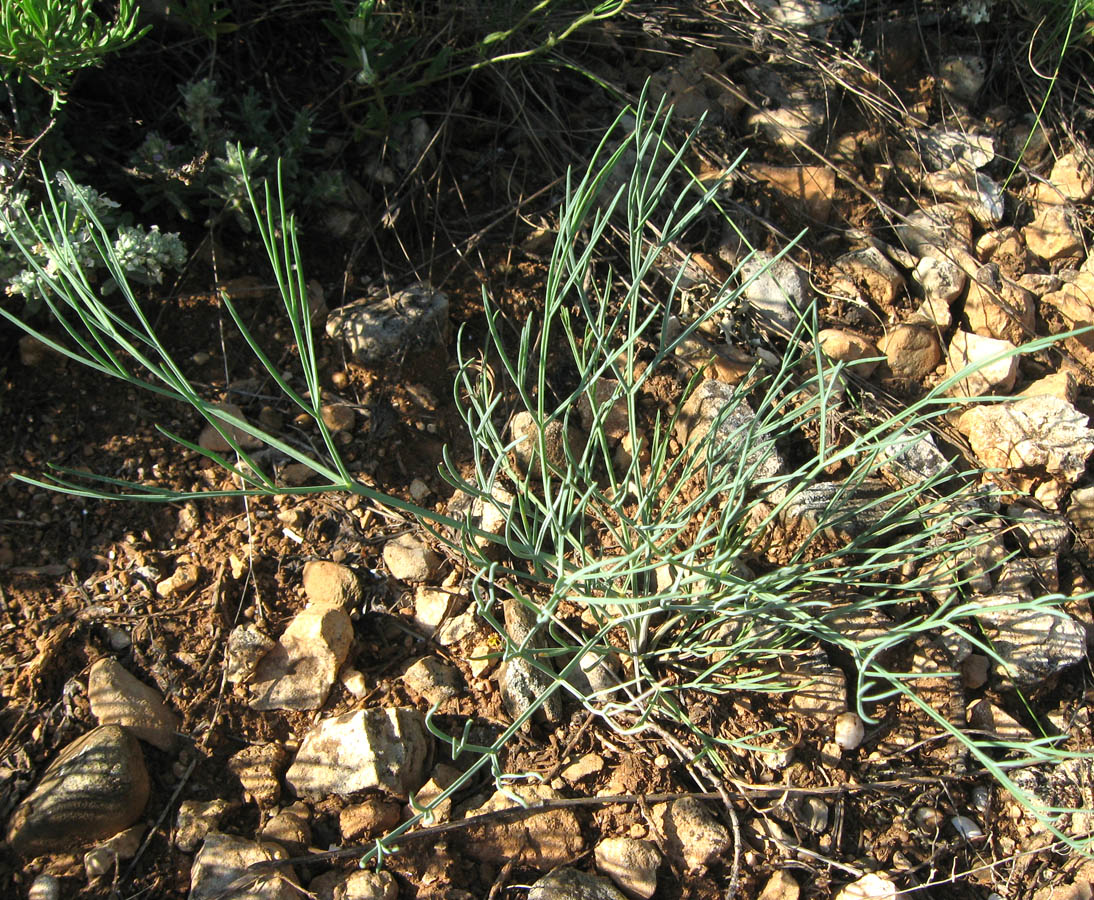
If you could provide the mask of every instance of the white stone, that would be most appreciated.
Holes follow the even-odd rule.
[[[391,575],[398,580],[408,582],[426,582],[431,580],[438,571],[441,560],[425,541],[414,534],[407,533],[385,543],[383,554],[384,561]]]
[[[792,332],[798,324],[798,316],[808,310],[812,297],[812,293],[806,273],[785,255],[776,259],[772,254],[762,251],[758,251],[741,263],[742,295],[755,311],[777,325]]]
[[[189,900],[214,900],[222,895],[233,882],[246,875],[249,865],[288,858],[283,848],[272,842],[261,843],[244,838],[214,832],[208,834],[191,867]],[[266,874],[246,891],[247,900],[299,900],[301,888],[291,867],[286,866]],[[233,892],[235,896],[243,896],[238,892]]]
[[[987,395],[996,391],[1005,392],[1012,388],[1017,377],[1019,360],[1015,345],[1009,342],[958,330],[954,335],[947,351],[947,378],[952,378],[971,366],[971,370],[954,384],[954,391],[961,396],[973,397]]]
[[[257,710],[287,709],[292,710],[314,710],[322,706],[349,651],[353,638],[353,624],[348,614],[341,608],[320,606],[307,608],[295,616],[278,642],[260,662],[254,673],[251,685],[252,695],[250,706]]]
[[[702,802],[692,797],[685,797],[666,803],[657,804],[650,809],[652,823],[663,837],[665,850],[678,861],[683,862],[690,871],[709,865],[724,855],[732,845],[728,831]]]
[[[425,781],[425,769],[431,744],[421,713],[409,708],[359,710],[322,720],[307,733],[293,763],[286,774],[286,781],[299,796],[322,797],[331,794],[346,796],[368,789],[378,789],[405,799]]]
[[[841,750],[855,750],[861,743],[865,734],[864,724],[857,713],[850,711],[840,714],[836,719],[834,729],[834,737]]]
[[[449,330],[449,303],[446,295],[421,284],[392,294],[350,303],[331,312],[326,323],[326,334],[333,339],[343,340],[356,361],[363,365],[389,367],[411,349],[424,348],[446,343]]]
[[[610,837],[600,842],[595,849],[594,854],[598,870],[612,879],[626,895],[637,900],[647,900],[655,893],[657,884],[657,872],[661,862],[661,856],[655,845],[648,841],[627,837]]]
[[[1074,483],[1084,474],[1087,461],[1094,451],[1094,432],[1088,426],[1088,418],[1062,398],[1046,395],[1040,395],[1006,402],[975,407],[961,416],[958,427],[966,434],[979,461],[985,466],[1012,469],[1027,468],[1042,469],[1052,476],[1067,483]]]
[[[836,896],[836,900],[897,900],[898,891],[894,883],[886,877],[874,873],[870,873],[843,888]]]
[[[1038,684],[1066,667],[1086,660],[1087,642],[1085,628],[1060,610],[1031,609],[1021,597],[1012,595],[996,595],[985,599],[977,617],[1001,662],[1000,673],[1018,685],[1027,687]],[[1026,608],[1005,608],[1025,602]]]

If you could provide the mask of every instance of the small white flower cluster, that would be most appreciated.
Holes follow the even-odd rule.
[[[966,0],[957,9],[958,14],[967,22],[971,25],[978,25],[988,23],[990,19],[993,0]]]
[[[150,229],[116,222],[119,204],[88,186],[76,184],[65,172],[54,176],[59,190],[56,210],[49,202],[32,209],[31,197],[25,192],[18,191],[0,199],[0,280],[6,281],[5,294],[33,300],[43,298],[45,286],[64,268],[81,271],[90,283],[106,265],[94,238],[102,239],[102,228],[125,275],[145,284],[162,284],[166,269],[180,269],[187,259],[185,247],[176,233],[161,233],[157,225]],[[27,265],[28,255],[36,265]]]

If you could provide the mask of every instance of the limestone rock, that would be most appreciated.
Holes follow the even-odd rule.
[[[1005,393],[1013,387],[1018,375],[1018,355],[1013,352],[1017,348],[1010,342],[987,337],[958,330],[954,335],[947,351],[947,378],[955,376],[970,366],[975,367],[954,384],[953,390],[957,395],[971,397],[987,395],[997,391]]]
[[[942,90],[953,103],[970,104],[975,101],[986,80],[987,65],[983,58],[969,54],[957,54],[944,58],[939,67],[939,79]]]
[[[68,852],[83,844],[112,836],[132,825],[142,813],[149,797],[149,779],[138,739],[118,724],[99,725],[65,747],[46,770],[37,786],[18,806],[8,821],[7,839],[15,853],[26,858],[57,852]]]
[[[397,900],[399,892],[397,883],[393,875],[389,872],[378,872],[362,870],[350,873],[335,892],[336,900]]]
[[[1086,658],[1086,636],[1084,627],[1063,613],[1037,609],[1005,609],[1006,605],[1021,602],[1018,596],[996,595],[985,599],[983,606],[977,616],[993,648],[1004,663],[1000,674],[1013,680],[1015,684],[1025,687],[1035,686],[1057,672]]]
[[[1015,536],[1024,552],[1034,557],[1044,557],[1054,555],[1064,549],[1070,538],[1070,530],[1067,524],[1062,518],[1024,506],[1010,506],[1007,512],[1015,524]]]
[[[287,858],[286,851],[275,843],[261,843],[240,837],[213,832],[208,835],[191,868],[191,884],[189,900],[213,900],[221,895],[233,882],[247,874],[247,867],[253,864]],[[250,900],[298,900],[301,895],[299,884],[291,867],[285,865],[260,879],[244,893],[235,891],[231,896],[246,897]]]
[[[836,896],[836,900],[897,900],[899,893],[894,883],[887,877],[873,873],[869,873],[843,888]]]
[[[221,798],[210,801],[188,800],[182,801],[177,815],[174,842],[178,849],[186,853],[193,852],[209,833],[217,830],[222,817],[232,808],[232,804]]]
[[[478,860],[500,864],[516,858],[517,864],[543,870],[566,864],[578,858],[586,849],[580,821],[572,809],[563,808],[534,812],[520,817],[498,818],[485,824],[469,827],[464,834],[468,852]],[[546,784],[513,785],[509,790],[530,804],[561,799],[561,795]],[[512,808],[517,805],[509,796],[498,790],[481,806],[466,813],[466,818]]]
[[[311,840],[311,831],[306,808],[299,803],[296,807],[281,811],[267,821],[255,836],[264,842],[273,842],[284,848],[290,856],[299,856],[307,853]]]
[[[180,718],[168,709],[158,691],[135,678],[113,658],[103,658],[94,663],[89,674],[88,690],[91,712],[100,725],[116,724],[124,726],[137,737],[168,752],[175,744],[175,734],[181,726]]]
[[[894,227],[897,237],[906,249],[916,257],[922,257],[942,249],[948,252],[954,248],[968,248],[972,241],[972,223],[969,214],[958,205],[950,203],[940,203],[912,213]]]
[[[404,799],[424,782],[427,762],[431,751],[431,739],[426,730],[423,717],[417,710],[406,708],[360,710],[322,720],[307,733],[293,763],[286,774],[286,780],[298,796],[320,797],[332,794],[345,797],[366,789],[379,789]]]
[[[610,837],[600,842],[596,847],[594,853],[597,869],[612,879],[628,897],[638,900],[647,900],[655,894],[657,883],[657,871],[661,862],[661,855],[655,845],[648,841],[626,837]]]
[[[319,606],[307,608],[295,616],[276,645],[259,663],[251,684],[253,695],[250,705],[255,710],[287,709],[292,710],[314,710],[323,705],[342,665],[346,658],[353,639],[353,624],[348,614],[340,608]]]
[[[871,246],[860,250],[852,251],[841,256],[834,263],[835,267],[848,275],[865,295],[884,307],[890,306],[896,299],[904,285],[904,279],[894,266],[876,247]]]
[[[1094,431],[1087,427],[1088,419],[1068,402],[1057,397],[1041,395],[1007,402],[976,407],[962,415],[958,426],[966,434],[979,461],[987,467],[1042,469],[1056,479],[1069,483],[1076,482],[1085,470],[1087,460],[1094,451]]]
[[[1057,205],[1043,205],[1036,211],[1033,221],[1024,228],[1023,232],[1027,248],[1037,256],[1048,262],[1067,257],[1079,256],[1084,249],[1081,231],[1073,212],[1065,207]]]
[[[561,697],[557,689],[543,702],[539,698],[552,689],[554,678],[549,672],[553,667],[549,658],[541,655],[539,661],[543,669],[531,664],[527,652],[521,656],[515,656],[505,661],[500,668],[498,676],[501,695],[506,710],[514,720],[525,714],[530,709],[535,709],[534,715],[538,720],[553,723],[561,721],[562,715]],[[503,605],[506,632],[513,643],[533,652],[542,648],[543,642],[538,636],[529,637],[537,626],[536,615],[515,598],[508,598]]]
[[[1032,198],[1035,202],[1045,204],[1063,204],[1084,202],[1094,197],[1094,170],[1088,158],[1073,152],[1064,155],[1057,159],[1046,183],[1037,183],[1032,190]]]
[[[705,457],[712,463],[724,460],[723,465],[744,466],[750,471],[749,480],[758,481],[775,477],[783,470],[783,462],[773,439],[765,435],[749,405],[732,386],[716,381],[706,381],[700,385],[688,399],[681,410],[677,426],[677,436],[681,443],[693,449],[700,442],[705,442]],[[708,439],[709,431],[717,424],[716,438]]]
[[[849,331],[829,328],[818,332],[817,339],[823,352],[831,359],[850,364],[862,359],[879,356],[878,350],[871,341]],[[852,370],[866,378],[876,369],[876,361],[855,366]]]
[[[773,324],[791,331],[797,326],[799,318],[809,307],[813,295],[806,273],[785,255],[777,259],[771,254],[764,251],[758,251],[741,262],[742,295],[755,312]]]
[[[251,622],[236,626],[228,635],[226,679],[231,684],[245,684],[252,679],[260,662],[273,648],[277,643]]]
[[[608,879],[569,867],[560,867],[536,881],[528,892],[528,900],[624,900],[623,896]]]
[[[359,803],[349,805],[342,809],[339,815],[339,827],[344,842],[350,844],[380,836],[395,828],[400,820],[400,811],[398,805],[378,797],[368,797]]]
[[[1012,283],[1006,284],[996,264],[990,263],[983,266],[969,284],[965,304],[965,313],[971,331],[982,336],[1008,341],[1016,345],[1023,343],[1027,334],[1032,334],[1035,323],[1035,299],[1032,294]]]
[[[402,676],[403,683],[414,693],[422,697],[430,704],[441,704],[458,696],[463,686],[463,680],[458,669],[441,661],[435,657],[428,656],[420,659],[410,666]]]
[[[970,213],[975,220],[985,227],[992,228],[1000,222],[1005,210],[1004,193],[1001,186],[986,174],[972,170],[959,161],[944,169],[926,175],[923,180],[924,186],[931,196],[944,200],[956,202]]]
[[[800,893],[800,888],[793,876],[786,869],[780,869],[774,873],[765,885],[757,900],[798,900]]]
[[[913,279],[920,285],[927,301],[936,301],[947,305],[958,298],[964,290],[967,280],[966,273],[956,264],[950,260],[940,256],[928,255],[919,260],[913,273]],[[944,328],[943,324],[932,317],[929,321]]]
[[[365,599],[360,577],[349,567],[325,560],[310,560],[303,566],[302,583],[309,604],[315,606],[328,606],[342,609],[348,612],[361,607]]]
[[[912,324],[900,324],[888,331],[878,343],[878,349],[885,354],[889,369],[895,377],[911,379],[921,379],[932,373],[942,359],[941,349],[935,332],[931,329]]]
[[[433,579],[440,567],[441,559],[424,540],[412,533],[406,533],[385,543],[383,553],[384,560],[391,575],[398,580],[408,582],[427,582]]]
[[[284,773],[289,760],[288,751],[279,743],[267,743],[263,744],[253,744],[239,751],[230,757],[227,764],[227,769],[239,779],[246,793],[250,795],[261,809],[267,809],[276,805],[281,795],[281,777]]]
[[[701,801],[691,797],[684,798],[655,805],[650,808],[652,822],[663,838],[665,851],[678,862],[683,862],[690,871],[710,865],[724,855],[733,846],[727,830]]]
[[[540,427],[535,418],[530,412],[522,410],[514,416],[510,425],[510,436],[514,444],[512,454],[515,466],[521,474],[537,480],[542,479],[542,470],[536,461],[539,456]],[[575,422],[565,423],[558,419],[552,419],[543,426],[543,452],[551,470],[567,471],[568,463],[567,454],[572,457],[580,457],[584,442],[582,433]]]
[[[389,367],[409,350],[428,348],[446,343],[449,332],[449,303],[446,295],[420,284],[395,293],[350,303],[331,312],[326,323],[326,334],[333,339],[344,341],[351,355],[362,365]]]

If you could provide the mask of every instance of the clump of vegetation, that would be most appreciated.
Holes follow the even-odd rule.
[[[47,182],[45,201],[37,204],[26,190],[7,193],[0,204],[0,281],[6,281],[5,293],[23,298],[31,309],[52,296],[50,285],[64,271],[79,271],[85,287],[99,286],[108,293],[118,288],[120,279],[147,285],[162,284],[167,271],[181,269],[187,258],[186,250],[178,234],[161,232],[158,226],[143,227],[119,212],[119,204],[88,186],[76,184],[67,173],[57,173],[54,190]],[[117,261],[116,272],[104,264],[108,254]]]
[[[145,316],[89,197],[77,193],[73,201],[90,223],[94,246],[132,313],[123,318],[90,289],[60,206],[38,237],[51,243],[52,271],[28,259],[72,345],[21,325],[78,363],[191,406],[224,435],[232,453],[220,454],[175,438],[238,478],[238,490],[193,494],[62,470],[34,484],[88,496],[167,501],[192,497],[342,491],[409,513],[464,557],[471,568],[477,613],[497,630],[503,659],[537,675],[524,708],[491,745],[473,745],[428,718],[431,731],[454,749],[479,752],[479,762],[373,851],[380,857],[395,839],[487,765],[501,787],[520,774],[503,771],[502,754],[526,722],[566,692],[613,730],[630,733],[679,726],[703,776],[732,765],[725,751],[742,740],[708,728],[693,715],[688,696],[792,689],[774,663],[817,641],[840,647],[855,663],[858,712],[868,720],[878,703],[904,697],[927,713],[1051,829],[1055,811],[1040,809],[1006,775],[1008,767],[1059,756],[1056,739],[1005,741],[980,737],[943,718],[917,692],[915,672],[892,667],[893,654],[928,633],[966,642],[1004,664],[977,627],[978,603],[967,595],[968,576],[951,560],[974,557],[995,531],[974,526],[989,514],[974,487],[980,473],[945,471],[883,487],[875,475],[918,440],[929,423],[954,407],[946,389],[972,372],[959,371],[902,412],[863,418],[867,426],[839,441],[828,439],[830,417],[844,395],[844,369],[815,350],[815,313],[805,309],[780,359],[758,366],[739,387],[717,389],[717,408],[703,427],[688,426],[688,397],[700,396],[700,377],[692,378],[678,411],[649,410],[643,389],[658,372],[675,371],[676,350],[706,322],[722,315],[742,290],[725,283],[704,311],[677,333],[671,326],[680,279],[663,301],[644,288],[666,248],[711,204],[717,188],[697,189],[682,175],[687,146],[671,149],[666,116],[641,104],[612,127],[618,143],[602,142],[582,180],[569,182],[547,281],[544,310],[522,329],[515,347],[505,339],[485,289],[490,358],[462,354],[455,396],[474,448],[472,473],[464,477],[450,460],[444,475],[480,505],[499,508],[504,527],[484,530],[473,510],[461,518],[418,507],[363,484],[352,475],[321,415],[323,393],[295,227],[279,185],[258,202],[243,164],[243,182],[291,324],[305,390],[261,349],[227,294],[224,303],[271,380],[315,423],[325,453],[261,429],[200,395]],[[249,433],[282,456],[310,467],[325,483],[297,489],[279,485],[268,464],[243,448],[239,433]],[[629,239],[622,274],[599,265],[609,227],[621,227]],[[887,627],[857,634],[834,627],[833,615],[883,615]],[[520,639],[508,625],[509,608],[522,609],[533,625]],[[1048,611],[1065,598],[1052,594],[1017,604]],[[633,443],[620,455],[610,432],[622,422]],[[532,426],[515,435],[506,432],[511,407]],[[1060,339],[1052,336],[1013,352],[1038,350]],[[782,532],[785,546],[774,554],[772,534]],[[834,487],[828,473],[838,466],[845,474]],[[589,672],[607,673],[595,686]]]
[[[30,80],[50,93],[54,111],[63,104],[66,91],[77,71],[101,63],[103,57],[132,45],[148,32],[148,27],[138,29],[139,6],[132,0],[119,0],[117,18],[113,23],[104,23],[96,13],[94,0],[5,0],[0,9],[0,73],[6,78],[13,76]]]

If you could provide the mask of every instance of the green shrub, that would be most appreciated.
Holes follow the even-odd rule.
[[[138,30],[137,19],[139,9],[133,0],[119,0],[117,20],[109,24],[104,23],[94,11],[94,0],[4,0],[0,14],[0,70],[5,78],[13,75],[33,81],[52,95],[54,109],[62,105],[68,85],[79,70],[98,64],[103,57],[132,45],[148,31],[148,27]]]
[[[484,288],[489,354],[467,353],[461,342],[455,397],[473,447],[472,474],[465,478],[446,456],[443,475],[476,502],[500,507],[503,529],[484,530],[472,504],[466,515],[443,515],[377,491],[353,478],[320,414],[324,399],[294,223],[279,183],[260,203],[244,180],[293,332],[303,390],[257,344],[228,295],[223,302],[271,380],[316,424],[325,455],[256,427],[199,395],[150,324],[101,225],[95,245],[132,312],[123,318],[90,289],[64,227],[49,232],[58,245],[55,272],[29,260],[71,345],[26,329],[82,365],[192,406],[224,435],[233,452],[221,455],[173,438],[233,473],[238,490],[190,494],[61,469],[31,483],[93,497],[126,497],[159,502],[194,497],[344,491],[410,514],[467,560],[477,613],[497,630],[501,657],[535,675],[536,689],[514,721],[488,746],[445,732],[430,714],[426,723],[457,754],[468,749],[481,757],[432,807],[489,765],[500,788],[521,775],[504,770],[504,752],[520,728],[564,692],[612,729],[689,742],[684,750],[714,785],[733,762],[725,750],[743,741],[706,728],[691,713],[688,696],[792,689],[773,662],[820,641],[840,647],[855,662],[858,711],[867,719],[877,702],[901,699],[917,705],[1050,828],[1058,811],[1039,808],[1006,775],[1010,766],[1063,758],[1056,738],[1007,742],[968,732],[943,717],[917,692],[916,673],[890,669],[892,654],[928,635],[963,641],[1002,663],[976,625],[979,608],[955,559],[973,558],[997,530],[975,526],[987,516],[977,472],[945,471],[880,487],[876,476],[955,404],[945,391],[973,369],[960,372],[892,416],[860,410],[861,428],[835,443],[828,429],[844,395],[846,367],[829,362],[815,347],[815,311],[802,309],[793,339],[737,388],[717,388],[720,409],[699,429],[687,399],[709,390],[693,377],[677,410],[649,410],[642,393],[657,374],[675,371],[677,349],[728,309],[741,291],[724,284],[703,312],[677,332],[671,323],[681,274],[667,293],[654,290],[653,272],[666,249],[714,200],[715,188],[698,191],[683,177],[685,146],[671,150],[667,117],[642,103],[627,116],[619,116],[580,181],[568,181],[541,314],[523,326],[513,347]],[[288,489],[231,434],[233,427],[258,437],[270,450],[311,467],[324,484]],[[891,614],[885,628],[847,634],[832,624],[835,614]],[[628,237],[621,272],[605,267],[612,227]],[[596,688],[575,678],[591,658],[610,673]],[[609,432],[612,420],[632,437],[631,453],[619,455]],[[1024,609],[1052,612],[1064,598],[1052,595],[1016,603]],[[379,859],[429,806],[375,846]],[[531,428],[513,437],[507,430],[510,403]],[[503,620],[514,611],[532,623],[519,638]],[[1042,350],[1059,336],[1034,341],[1016,352]],[[844,477],[813,499],[838,465]],[[92,206],[77,198],[95,231]]]

